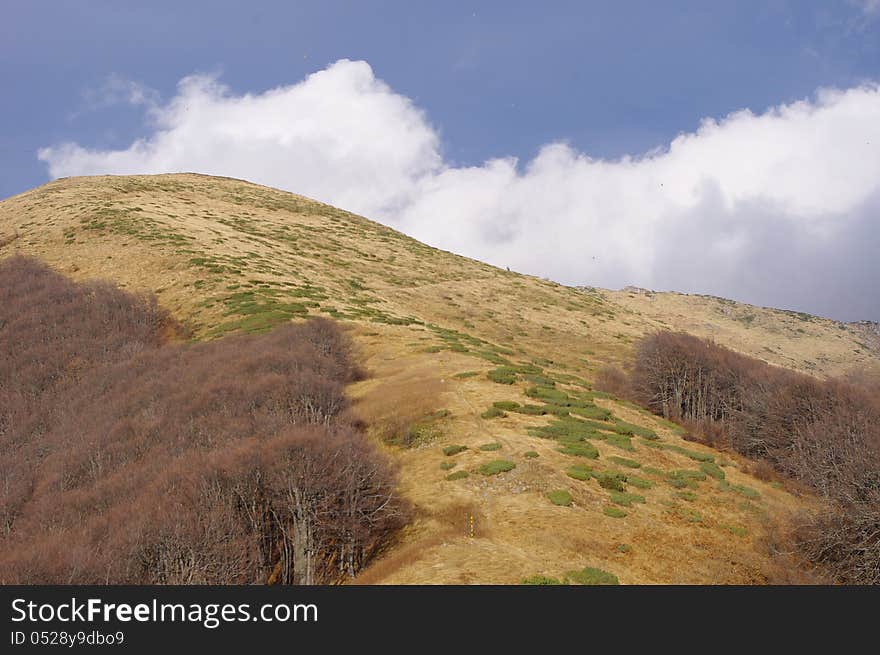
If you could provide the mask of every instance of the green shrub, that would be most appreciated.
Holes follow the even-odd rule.
[[[440,468],[444,470],[450,470],[455,467],[457,463],[453,461],[445,461],[440,463]]]
[[[666,473],[663,471],[654,467],[646,467],[641,468],[641,472],[645,473],[645,474],[657,476],[661,477],[665,477]]]
[[[630,437],[618,434],[608,434],[605,440],[608,444],[623,450],[631,452],[635,451],[635,448],[632,443]]]
[[[524,453],[524,457],[529,458],[535,458],[539,457],[539,455],[536,451],[530,450],[531,451],[527,451]]]
[[[563,447],[559,449],[559,452],[568,455],[597,459],[599,456],[598,450],[591,444],[583,442],[569,442],[563,444]]]
[[[444,455],[448,456],[452,456],[461,452],[467,450],[467,447],[462,445],[451,445],[443,448]]]
[[[627,485],[631,485],[638,488],[643,489],[649,489],[653,487],[654,483],[648,480],[638,477],[630,475],[626,475],[626,481]]]
[[[565,417],[569,416],[569,408],[551,404],[545,404],[543,407],[545,413],[553,415],[560,417]]]
[[[626,512],[616,507],[611,506],[607,506],[603,508],[603,514],[612,518],[623,518],[627,516]]]
[[[513,410],[518,413],[530,415],[545,415],[547,412],[545,408],[537,405],[526,404]]]
[[[583,481],[589,480],[592,476],[592,468],[585,465],[579,464],[569,467],[566,471],[567,475],[572,478]]]
[[[568,571],[565,575],[569,580],[577,584],[586,585],[619,585],[619,581],[616,575],[610,573],[598,568],[587,567],[579,571]]]
[[[565,392],[552,387],[542,386],[534,386],[526,390],[526,395],[532,398],[544,401],[549,404],[570,410],[577,413],[582,413],[590,418],[596,418],[603,420],[611,416],[610,412],[596,406],[588,400],[584,400],[576,398]]]
[[[485,476],[493,476],[503,472],[507,472],[513,470],[516,466],[516,464],[507,460],[494,460],[479,467],[478,472]]]
[[[590,438],[604,437],[585,422],[577,419],[569,418],[567,419],[555,419],[548,425],[529,429],[529,434],[543,438],[556,439],[568,441],[578,441]]]
[[[534,386],[527,389],[525,393],[528,397],[543,400],[557,405],[564,406],[570,400],[569,396],[564,392],[551,387]]]
[[[716,464],[712,462],[702,462],[700,465],[700,470],[719,481],[725,479],[725,472]]]
[[[679,446],[671,444],[663,444],[663,448],[686,456],[696,461],[703,462],[714,462],[714,456],[707,454],[689,450]]]
[[[609,494],[611,501],[616,504],[629,507],[635,502],[638,503],[645,503],[646,501],[645,497],[640,495],[615,490],[611,490]]]
[[[697,482],[706,480],[706,474],[701,471],[687,470],[675,470],[667,473],[667,480],[671,486],[680,489],[686,487],[697,489]]]
[[[606,489],[621,492],[625,491],[626,476],[620,473],[610,472],[601,472],[596,476],[600,486]]]
[[[497,401],[493,403],[493,407],[500,410],[509,411],[515,410],[520,407],[519,403],[512,401]]]
[[[478,446],[481,451],[494,451],[499,450],[503,447],[500,443],[494,442],[496,443],[489,443]]]
[[[538,585],[542,586],[557,585],[563,585],[565,583],[556,578],[539,575],[533,575],[522,579],[520,584],[525,585]]]
[[[614,430],[620,434],[632,436],[638,436],[650,440],[658,440],[658,435],[653,430],[646,428],[620,420],[614,422]]]
[[[616,456],[607,457],[609,460],[621,466],[632,468],[641,468],[641,463],[633,460],[621,457]]]
[[[689,502],[694,502],[697,498],[696,494],[691,491],[678,491],[675,495],[680,498]]]
[[[498,417],[506,417],[507,413],[495,407],[491,407],[481,414],[482,419],[490,419]]]
[[[613,415],[610,410],[589,403],[584,406],[574,407],[570,407],[570,412],[584,417],[590,419],[601,420],[599,421],[609,420]]]
[[[667,444],[657,442],[643,439],[640,439],[640,444],[644,446],[658,450],[665,450],[667,445]]]
[[[454,375],[455,378],[460,379],[464,379],[474,377],[478,375],[479,373],[475,371],[466,371]]]
[[[546,387],[555,387],[556,382],[550,378],[541,375],[533,374],[527,374],[523,376],[527,381],[531,382],[536,385]]]
[[[753,488],[742,485],[737,485],[731,484],[725,480],[722,480],[719,484],[719,489],[723,491],[732,491],[741,495],[747,498],[754,499],[760,498],[760,493]]]
[[[501,384],[514,384],[517,380],[517,376],[515,371],[508,367],[501,367],[491,370],[487,373],[487,377],[492,381]]]
[[[548,499],[555,505],[562,506],[570,506],[572,502],[571,494],[565,490],[554,490],[547,494]]]
[[[446,477],[446,480],[452,481],[462,479],[469,477],[469,473],[465,470],[461,470],[451,474]]]

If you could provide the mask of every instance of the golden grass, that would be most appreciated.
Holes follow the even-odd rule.
[[[593,480],[577,481],[564,474],[576,459],[558,452],[558,443],[528,435],[528,427],[547,425],[551,417],[517,414],[486,420],[479,416],[495,401],[531,402],[523,395],[528,383],[496,384],[485,377],[499,356],[516,363],[538,362],[549,374],[592,380],[597,370],[626,358],[639,336],[659,328],[685,329],[773,363],[823,376],[879,365],[878,353],[859,346],[859,331],[836,323],[697,296],[576,289],[509,272],[430,248],[373,222],[295,195],[236,180],[181,173],[177,175],[62,179],[0,203],[0,235],[19,235],[12,241],[0,240],[0,258],[17,251],[38,256],[76,279],[106,277],[131,290],[149,290],[199,337],[208,338],[241,319],[230,296],[245,291],[261,298],[303,303],[309,314],[338,316],[349,326],[368,377],[350,387],[355,409],[380,442],[436,410],[450,410],[427,441],[408,448],[382,446],[400,465],[401,490],[415,506],[417,519],[402,534],[397,545],[359,577],[362,583],[514,583],[531,574],[551,575],[592,565],[615,573],[623,583],[763,583],[783,580],[792,575],[784,557],[771,555],[767,539],[786,530],[794,515],[813,506],[814,502],[749,475],[749,463],[727,453],[726,479],[758,490],[761,499],[750,503],[710,481],[700,483],[693,502],[684,501],[659,477],[652,489],[629,489],[645,496],[646,503],[631,506],[622,520],[603,515],[609,494]],[[601,457],[589,463],[598,469],[613,468],[606,457],[621,454],[644,465],[633,474],[647,478],[644,467],[668,470],[698,467],[682,454],[645,447],[635,438],[636,452],[625,453],[602,441],[593,441]],[[703,452],[715,452],[682,440],[649,416],[613,401],[596,400],[621,419],[655,429],[665,443]],[[491,477],[476,475],[449,482],[439,463],[454,460],[457,470],[474,471],[482,464],[497,458],[514,461],[516,469]],[[554,506],[545,493],[562,488],[573,494],[572,507]],[[469,449],[448,459],[441,449],[453,443]],[[501,443],[500,451],[482,452],[480,444]],[[474,536],[461,522],[476,517]],[[454,377],[467,370],[478,374],[467,378]]]

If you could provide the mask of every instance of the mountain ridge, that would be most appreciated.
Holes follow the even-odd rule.
[[[660,329],[685,330],[769,362],[824,378],[880,367],[880,353],[865,343],[862,329],[825,319],[703,296],[575,288],[505,270],[426,246],[388,227],[304,197],[239,180],[188,173],[151,176],[105,176],[61,179],[0,202],[0,259],[17,252],[37,256],[74,279],[104,277],[129,290],[151,292],[201,340],[237,331],[258,332],[312,315],[334,317],[348,327],[370,376],[350,387],[355,407],[401,470],[401,488],[417,509],[415,522],[405,530],[398,545],[361,578],[376,582],[509,583],[534,574],[551,576],[592,565],[611,570],[625,583],[780,581],[783,573],[765,544],[815,502],[752,476],[749,461],[684,441],[679,428],[592,388],[598,371],[627,361],[640,337]],[[598,459],[560,451],[546,433],[559,427],[553,415],[525,409],[553,397],[601,420],[590,441]],[[595,479],[626,467],[617,460],[635,462],[645,474],[629,476],[646,484],[627,505],[609,504],[609,491],[579,474],[592,466]],[[723,463],[727,489],[705,476],[696,489],[678,490],[666,478],[670,471],[697,470],[701,460]],[[481,473],[494,460],[515,464],[508,472]],[[572,504],[559,506],[546,499],[553,491],[566,491]],[[464,448],[449,456],[444,449]]]

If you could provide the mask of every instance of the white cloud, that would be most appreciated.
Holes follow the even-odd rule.
[[[82,94],[82,107],[72,114],[74,118],[85,112],[93,112],[123,104],[145,107],[148,113],[154,111],[159,108],[159,95],[157,91],[139,83],[114,74],[107,77],[99,87],[85,89]]]
[[[495,159],[475,167],[457,168],[444,162],[437,133],[421,110],[376,78],[367,63],[342,60],[296,84],[253,95],[236,96],[212,77],[196,76],[182,80],[172,101],[150,107],[154,133],[124,150],[92,151],[71,143],[40,150],[52,177],[84,174],[195,171],[238,177],[308,195],[387,223],[431,244],[517,270],[571,283],[618,287],[626,284],[704,292],[849,318],[880,318],[880,305],[874,289],[880,286],[880,102],[880,86],[818,91],[815,98],[773,108],[758,115],[744,109],[719,120],[705,119],[695,132],[678,136],[666,148],[614,161],[594,159],[562,143],[549,144],[523,166],[513,158]]]

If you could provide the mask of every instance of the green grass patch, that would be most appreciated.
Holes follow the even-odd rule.
[[[587,422],[571,418],[566,419],[557,419],[545,426],[529,428],[529,434],[543,438],[556,439],[567,442],[572,441],[581,441],[586,439],[597,438],[602,439],[606,436],[598,432]]]
[[[521,580],[520,584],[523,585],[545,586],[558,585],[564,585],[565,583],[557,578],[549,577],[541,575],[532,575]]]
[[[613,462],[621,466],[629,468],[639,468],[642,466],[641,463],[631,459],[615,456],[611,456],[607,458]]]
[[[495,442],[491,443],[488,443],[480,445],[479,448],[482,451],[496,451],[502,449],[502,444]]]
[[[480,374],[475,371],[466,371],[454,375],[453,377],[459,379],[465,379],[474,377]]]
[[[719,489],[723,491],[732,491],[750,499],[756,499],[760,498],[760,493],[756,490],[748,486],[732,484],[723,479],[719,484]]]
[[[587,567],[579,571],[568,571],[565,575],[572,583],[583,585],[620,585],[617,576],[601,569],[591,567]]]
[[[614,416],[610,410],[591,404],[586,404],[588,405],[569,408],[570,413],[585,417],[585,418],[603,421],[611,419]]]
[[[597,459],[599,456],[598,450],[591,444],[583,442],[570,442],[563,444],[559,451],[564,454],[573,456],[584,457],[592,459]]]
[[[658,450],[665,450],[667,445],[663,443],[659,443],[655,441],[641,439],[640,444],[644,446]]]
[[[547,414],[547,410],[544,407],[530,404],[526,404],[511,410],[520,414],[533,415],[543,415]]]
[[[526,380],[538,386],[551,387],[555,387],[556,382],[552,379],[545,376],[534,374],[528,374],[523,376]],[[512,351],[510,354],[513,355]]]
[[[500,410],[507,411],[512,411],[517,409],[520,407],[519,403],[512,401],[495,401],[492,406]]]
[[[551,404],[545,404],[543,408],[547,414],[551,414],[556,416],[562,418],[569,416],[570,414],[569,408]]]
[[[675,470],[667,473],[667,482],[672,486],[679,489],[688,488],[696,489],[698,486],[698,482],[706,480],[707,475],[701,471],[689,470]]]
[[[697,500],[697,496],[694,492],[685,490],[687,491],[679,491],[675,493],[677,497],[689,502],[693,502]]]
[[[714,462],[715,460],[714,456],[707,454],[694,451],[672,444],[663,444],[662,446],[664,449],[684,455],[698,462]]]
[[[595,476],[600,486],[605,489],[621,492],[625,492],[625,486],[627,478],[624,474],[616,472],[610,472],[606,471],[595,474]]]
[[[440,463],[440,468],[444,470],[450,470],[456,466],[457,466],[457,462],[451,461],[445,461]]]
[[[611,501],[616,504],[628,507],[632,505],[632,503],[645,503],[646,501],[645,497],[641,495],[621,491],[611,490],[609,494]]]
[[[572,496],[567,490],[554,490],[547,494],[548,499],[555,505],[562,506],[570,506],[572,502]]]
[[[626,484],[642,489],[649,489],[655,486],[652,481],[639,477],[634,476],[627,474],[626,479]]]
[[[577,480],[586,481],[592,477],[592,468],[586,465],[578,464],[568,468],[566,471],[566,475]]]
[[[467,450],[467,447],[462,445],[451,445],[443,448],[444,455],[448,456],[452,456],[464,451]]]
[[[451,481],[462,479],[469,477],[469,473],[465,470],[461,470],[446,476],[446,480]]]
[[[516,371],[509,367],[500,367],[495,369],[490,370],[487,374],[488,379],[497,383],[511,385],[515,383],[518,378],[516,374]]]
[[[510,471],[516,468],[516,463],[506,460],[495,460],[482,465],[478,469],[479,473],[485,476],[493,476],[501,473]]]
[[[713,478],[720,481],[725,479],[725,472],[716,464],[712,462],[701,462],[699,469]]]
[[[603,508],[603,514],[612,518],[623,518],[627,516],[627,512],[613,506],[607,506]]]
[[[608,444],[620,449],[630,452],[634,452],[635,448],[632,443],[630,437],[618,434],[608,434],[605,440]]]
[[[531,451],[526,451],[523,456],[530,459],[539,457],[539,455],[536,451],[530,450]]]
[[[621,434],[632,436],[637,436],[649,440],[657,440],[659,437],[653,430],[620,420],[614,422],[615,431]]]
[[[496,407],[490,407],[480,415],[484,419],[489,419],[501,417],[506,417],[507,413],[500,409]]]

